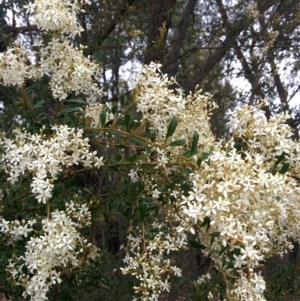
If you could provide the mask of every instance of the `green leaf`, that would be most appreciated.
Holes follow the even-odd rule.
[[[279,172],[281,174],[286,174],[284,173],[288,172],[290,166],[291,165],[287,162],[283,164]]]
[[[193,247],[198,249],[202,249],[202,250],[206,248],[205,246],[197,241],[193,240],[189,240],[188,243],[189,241],[189,245]]]
[[[238,142],[234,142],[234,147],[239,153],[242,149],[242,144]]]
[[[108,133],[115,136],[122,137],[124,136],[120,133],[116,131],[112,130],[107,130],[107,134]]]
[[[177,117],[175,116],[173,116],[170,122],[168,127],[167,134],[166,138],[167,138],[173,135],[176,129],[178,122]]]
[[[169,146],[178,146],[182,145],[186,143],[185,139],[180,139],[176,140],[170,143]]]
[[[145,201],[143,201],[139,204],[138,209],[139,213],[140,211],[140,217],[141,221],[143,221],[145,217],[147,208],[147,205]]]
[[[197,131],[194,131],[191,150],[191,155],[193,155],[198,152],[197,147],[199,139],[199,135]]]
[[[125,93],[123,89],[122,88],[120,95],[120,101],[122,108],[124,106],[125,102]]]
[[[210,234],[211,238],[210,244],[212,245],[214,241],[215,238],[220,236],[220,232],[215,232]]]
[[[135,143],[142,146],[147,147],[147,143],[144,141],[140,139],[133,137],[129,137],[130,140]]]
[[[117,106],[115,104],[112,106],[112,110],[111,108],[113,115],[114,113],[114,116],[117,111]]]
[[[206,152],[202,152],[201,159],[200,157],[197,161],[197,165],[200,167],[202,162],[203,162],[209,158],[210,154],[211,153]]]
[[[36,109],[42,107],[43,107],[44,103],[45,105],[45,100],[41,100],[39,101],[34,105],[34,109]]]
[[[130,132],[130,126],[131,116],[129,114],[125,114],[125,123],[127,131]]]
[[[70,107],[66,107],[68,108],[64,108],[60,113],[60,115],[72,113],[79,111],[81,108],[79,107],[72,108]]]
[[[201,227],[207,226],[207,230],[205,231],[208,231],[210,227],[210,218],[206,216],[204,219],[204,220],[201,225]]]
[[[157,204],[152,204],[154,205],[150,205],[149,208],[148,206],[146,211],[148,212],[154,210],[155,210],[159,207],[158,206]]]
[[[223,246],[219,252],[218,254],[219,256],[223,254],[222,253],[226,252],[224,251],[229,247],[227,246],[223,247],[225,246]]]
[[[284,160],[287,154],[288,153],[283,152],[280,156],[278,156],[274,166],[274,170],[278,165],[278,164]]]
[[[202,161],[204,161],[208,159],[210,155],[210,153],[204,152],[203,151],[201,158]]]
[[[162,233],[167,233],[168,232],[168,228],[167,227],[163,227],[159,228],[156,227],[152,228],[148,231],[155,233],[164,232]]]
[[[186,157],[190,157],[192,154],[190,149],[188,149],[184,152],[183,156]]]
[[[113,119],[109,120],[105,125],[105,127],[106,127],[110,126],[113,122]]]
[[[102,126],[104,127],[105,125],[107,114],[106,110],[102,110],[101,115],[100,113],[100,118]]]
[[[86,104],[86,101],[81,99],[67,99],[63,101],[67,103],[80,104]]]
[[[178,166],[178,168],[181,172],[187,176],[191,175],[190,174],[190,171],[187,169],[181,166]]]

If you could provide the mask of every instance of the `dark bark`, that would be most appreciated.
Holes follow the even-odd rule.
[[[151,1],[150,13],[149,28],[147,38],[148,42],[144,59],[144,63],[147,64],[151,62],[164,62],[166,55],[166,39],[168,31],[170,27],[172,15],[172,11],[175,4],[176,4],[176,0],[158,0],[154,1]]]
[[[178,60],[185,38],[188,26],[196,4],[198,0],[189,0],[186,6],[182,15],[180,23],[178,27],[174,42],[172,44],[167,60],[165,64],[166,70],[169,76],[175,76],[178,70]]]
[[[113,31],[120,22],[122,22],[122,17],[125,16],[129,9],[135,2],[137,0],[124,0],[119,10],[116,14],[114,19],[108,24],[102,30],[97,38],[97,45],[93,46],[88,54],[92,54],[98,49],[99,49],[102,44],[108,37]]]

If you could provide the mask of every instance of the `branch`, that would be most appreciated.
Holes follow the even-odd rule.
[[[178,62],[177,62],[186,34],[190,19],[191,16],[194,10],[194,8],[197,2],[197,0],[189,0],[182,15],[175,39],[172,45],[172,49],[171,50],[165,66],[168,71],[167,72],[169,76],[175,76],[177,72],[178,68]]]

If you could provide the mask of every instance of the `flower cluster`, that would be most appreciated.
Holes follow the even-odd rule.
[[[44,203],[51,198],[54,185],[53,182],[63,170],[63,167],[69,167],[73,165],[81,164],[86,168],[94,167],[99,168],[103,165],[103,158],[98,158],[95,152],[90,152],[90,147],[88,143],[88,139],[82,137],[84,131],[64,126],[53,126],[52,129],[54,133],[52,137],[48,139],[45,134],[31,134],[23,130],[14,130],[15,136],[14,140],[4,138],[2,142],[6,150],[6,152],[1,159],[9,176],[8,181],[13,184],[19,180],[20,176],[28,172],[33,176],[31,187],[32,191],[36,196],[37,200]]]
[[[40,47],[39,56],[36,64],[32,64],[28,58],[29,56],[27,51],[17,44],[10,48],[4,53],[0,55],[0,82],[6,86],[13,85],[18,87],[22,87],[27,79],[39,79],[45,74],[50,77],[50,86],[54,97],[60,100],[66,99],[69,94],[73,92],[77,95],[82,94],[87,95],[87,102],[96,102],[103,93],[95,81],[95,79],[99,73],[100,67],[82,54],[84,46],[75,47],[65,36],[65,34],[75,37],[82,30],[77,21],[76,15],[84,3],[89,1],[48,1],[44,0],[30,3],[26,6],[28,12],[33,13],[35,18],[36,24],[41,28],[49,32],[55,32],[47,45],[43,45],[43,43],[36,41],[34,45]],[[31,55],[36,54],[33,51]]]
[[[169,237],[159,231],[154,237],[148,235],[147,228],[142,231],[135,231],[136,237],[129,239],[129,249],[126,261],[128,266],[123,272],[130,272],[142,282],[136,290],[142,301],[157,300],[160,285],[149,262],[157,261],[157,254],[161,254],[165,247],[161,237],[168,243],[173,242],[171,250],[183,248],[187,243],[188,235],[194,235],[193,245],[202,249],[212,260],[225,279],[229,300],[264,300],[265,283],[261,275],[253,271],[266,259],[274,254],[282,254],[293,249],[292,240],[300,240],[299,221],[300,211],[299,204],[300,190],[295,179],[299,173],[300,156],[299,142],[291,139],[292,131],[285,122],[289,116],[281,114],[267,119],[262,111],[249,106],[241,106],[231,117],[230,122],[233,138],[228,141],[215,142],[209,129],[208,96],[190,95],[186,97],[179,91],[170,90],[169,85],[174,86],[174,82],[158,72],[158,65],[152,64],[143,71],[136,100],[138,109],[142,114],[142,120],[146,120],[155,136],[152,145],[152,157],[151,164],[155,166],[150,175],[144,174],[139,170],[140,180],[144,182],[143,195],[159,206],[162,213],[156,220],[165,220],[165,227]],[[166,189],[166,182],[172,184],[178,172],[188,176],[184,185],[189,184],[189,189],[185,191],[180,188]],[[193,155],[190,150],[184,154],[184,150],[195,143],[191,138],[183,146],[179,139],[190,138],[194,130],[198,132],[197,146]],[[160,280],[163,273],[168,280],[170,274],[174,274],[168,266],[161,266],[159,270]],[[177,124],[170,133],[171,116],[176,116]],[[172,139],[167,141],[169,132]],[[196,100],[190,105],[190,99]],[[150,161],[145,157],[145,164]],[[133,178],[132,170],[129,177]]]
[[[40,77],[34,65],[31,65],[29,61],[29,55],[28,51],[18,44],[15,44],[14,47],[8,48],[6,52],[0,54],[0,83],[6,86],[16,86],[20,87],[24,86],[25,80],[30,79],[35,79]]]
[[[133,275],[140,281],[140,285],[134,288],[136,294],[141,294],[143,300],[147,300],[151,301],[158,300],[159,294],[163,291],[169,291],[170,287],[170,274],[180,277],[182,276],[181,269],[171,264],[171,260],[164,257],[172,251],[175,251],[186,248],[186,234],[182,232],[177,228],[173,229],[174,233],[165,233],[166,229],[165,225],[161,223],[153,223],[151,230],[146,234],[155,236],[150,241],[146,241],[143,232],[138,230],[139,235],[136,237],[129,234],[128,239],[127,253],[123,261],[127,266],[121,269],[124,275],[130,273]],[[181,235],[175,235],[176,232],[181,232]],[[164,280],[163,275],[167,274]]]
[[[9,221],[5,220],[2,216],[2,218],[0,218],[0,229],[1,233],[2,233],[8,237],[7,244],[12,244],[18,240],[20,240],[27,237],[33,230],[33,226],[36,222],[36,219],[31,219],[27,221],[23,220],[21,222],[17,220],[13,221]]]
[[[234,136],[242,140],[247,150],[247,157],[251,156],[260,169],[260,166],[271,172],[279,171],[285,164],[289,164],[289,172],[294,176],[299,176],[300,170],[299,154],[300,150],[299,141],[295,141],[291,139],[293,135],[292,129],[288,125],[286,121],[290,116],[282,113],[272,117],[268,120],[262,111],[251,106],[242,106],[236,110],[236,112],[231,114],[230,123]]]
[[[44,30],[48,31],[61,32],[62,34],[66,34],[72,37],[74,37],[82,31],[82,29],[77,20],[77,14],[80,12],[85,12],[81,8],[85,3],[89,4],[91,2],[87,1],[74,0],[76,1],[63,0],[65,1],[57,0],[53,0],[49,1],[45,0],[41,0],[39,1],[35,1],[24,6],[28,13],[33,14],[36,25]]]
[[[85,108],[85,118],[87,126],[93,128],[100,128],[107,122],[114,119],[114,115],[111,111],[111,104],[107,103],[105,105],[100,103],[89,103]],[[102,114],[103,118],[100,118]]]
[[[249,279],[246,275],[242,275],[238,280],[234,287],[234,288],[231,293],[231,296],[232,300],[251,300],[264,301],[266,300],[262,294],[266,287],[265,282],[263,278],[260,274],[252,273],[250,275],[250,281]]]
[[[200,90],[196,90],[195,94],[184,95],[181,89],[170,90],[169,86],[178,86],[173,78],[169,79],[167,75],[161,74],[160,70],[161,64],[150,63],[150,65],[143,68],[137,87],[137,94],[136,101],[137,111],[142,112],[142,120],[147,121],[150,125],[150,129],[156,133],[156,142],[164,142],[167,137],[167,131],[169,123],[173,116],[177,117],[178,123],[175,133],[171,136],[173,140],[191,138],[195,130],[200,134],[198,145],[200,146],[211,145],[214,140],[209,123],[209,112],[215,108],[215,104],[211,101],[211,94],[202,94]]]
[[[199,284],[210,282],[208,281],[211,279],[211,275],[208,273],[204,275],[203,275],[196,280],[195,283],[196,285]]]
[[[30,295],[32,301],[39,301],[48,300],[46,295],[53,284],[61,282],[61,272],[69,271],[77,267],[81,264],[80,257],[84,249],[89,247],[87,240],[82,237],[78,231],[78,229],[91,224],[91,216],[86,205],[78,205],[72,202],[66,204],[66,211],[55,211],[51,213],[51,219],[42,219],[42,233],[37,236],[32,236],[26,244],[26,251],[24,255],[11,261],[7,269],[13,281],[17,282],[25,287],[24,297]]]
[[[72,45],[71,42],[65,39],[52,39],[44,49],[41,49],[41,57],[38,67],[41,73],[50,76],[50,86],[54,97],[60,100],[66,99],[69,93],[73,92],[77,95],[80,93],[89,95],[89,101],[94,102],[98,97],[103,95],[102,91],[94,81],[99,71],[99,66],[91,61],[89,57],[86,58],[83,54],[83,46],[77,48]]]

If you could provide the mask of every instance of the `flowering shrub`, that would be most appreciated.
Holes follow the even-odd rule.
[[[116,169],[123,189],[112,188],[110,192],[126,204],[118,211],[128,222],[127,240],[123,248],[125,252],[121,269],[123,274],[130,274],[136,278],[134,300],[155,301],[163,291],[169,292],[174,278],[184,276],[173,255],[177,251],[192,248],[200,250],[213,261],[214,273],[221,274],[224,290],[212,285],[206,295],[209,300],[265,300],[266,283],[259,270],[266,259],[276,254],[282,255],[293,248],[292,241],[299,241],[300,192],[298,182],[300,170],[299,141],[293,141],[291,129],[285,122],[290,116],[281,114],[267,120],[260,107],[243,106],[231,113],[230,126],[232,134],[231,139],[217,141],[210,130],[209,116],[215,107],[209,94],[203,94],[201,90],[185,95],[181,89],[170,89],[176,85],[175,80],[161,73],[159,64],[153,63],[144,67],[137,82],[132,102],[127,106],[123,95],[117,105],[98,103],[103,93],[93,81],[100,68],[82,55],[82,47],[78,49],[69,40],[81,31],[75,17],[82,4],[77,1],[36,1],[26,7],[34,15],[36,22],[52,39],[47,45],[40,44],[40,61],[29,66],[26,59],[26,50],[16,44],[0,57],[1,84],[22,89],[27,79],[37,80],[46,74],[50,78],[49,85],[54,99],[63,102],[72,93],[86,96],[87,104],[83,110],[76,110],[77,118],[72,127],[66,124],[53,124],[51,128],[41,127],[39,131],[31,130],[26,119],[21,129],[15,129],[12,137],[2,137],[1,142],[3,152],[1,160],[7,183],[2,193],[3,205],[0,226],[2,239],[7,249],[14,247],[7,269],[7,276],[15,286],[23,286],[23,297],[30,296],[31,300],[48,300],[51,289],[68,280],[68,273],[80,273],[96,255],[92,235],[87,234],[92,224],[92,210],[105,213],[106,203],[94,192],[84,193],[74,175],[88,171]],[[207,286],[213,275],[206,272],[193,282],[197,288]],[[16,213],[10,214],[10,199],[20,205]]]

